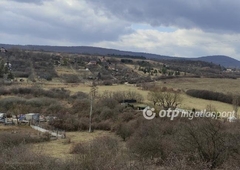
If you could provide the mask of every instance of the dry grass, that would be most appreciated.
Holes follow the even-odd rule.
[[[162,81],[157,83],[159,84],[157,85],[183,89],[183,90],[194,89],[208,90],[215,91],[225,93],[239,93],[239,89],[240,79],[229,79],[211,78],[181,78],[177,79],[173,79],[165,80],[166,84],[165,85]]]
[[[22,126],[24,125],[20,126],[21,125],[17,126],[13,126],[9,125],[5,126],[4,124],[0,124],[0,131],[3,130],[3,131],[8,130],[31,130],[33,129],[29,126]]]
[[[55,67],[55,70],[59,76],[63,74],[74,74],[76,73],[72,71],[72,69],[67,67],[59,66],[60,67]]]
[[[234,94],[238,93],[238,84],[240,84],[240,79],[221,79],[201,78],[181,78],[177,79],[164,80],[166,83],[160,81],[156,83],[159,86],[163,86],[181,89],[185,91],[189,89],[198,89],[209,90],[226,93],[234,93]],[[216,107],[218,111],[232,111],[232,105],[220,102],[201,99],[195,98],[182,94],[183,101],[182,102],[181,107],[187,109],[191,109],[193,108],[201,110],[206,108],[206,106],[210,104]],[[56,88],[60,88],[62,87],[68,90],[73,94],[79,91],[86,92],[84,93],[89,93],[91,88],[89,84],[66,84],[52,81],[54,82],[48,82],[40,86],[45,89]],[[135,91],[143,95],[145,102],[149,102],[147,98],[148,91],[144,91],[133,85],[127,85],[123,85],[103,86],[98,86],[98,93],[101,94],[105,91]]]
[[[180,107],[185,109],[189,109],[190,110],[194,108],[198,110],[202,110],[206,109],[207,104],[208,105],[211,105],[215,107],[218,110],[216,111],[222,112],[227,111],[225,112],[233,111],[232,105],[216,101],[212,101],[208,100],[200,99],[188,96],[184,94],[181,95],[181,96],[183,100],[181,105]]]
[[[71,148],[76,144],[80,142],[85,142],[90,141],[96,138],[96,137],[107,136],[115,135],[111,133],[106,131],[96,131],[92,133],[86,132],[67,132],[66,135],[67,138],[65,139],[53,140],[53,141],[37,144],[33,144],[32,147],[33,151],[37,153],[40,153],[45,154],[52,157],[62,159],[69,159],[73,158],[73,155],[71,154],[70,153]],[[70,142],[66,141],[70,139]]]
[[[185,91],[189,89],[198,89],[209,90],[226,93],[235,93],[233,94],[239,93],[238,86],[240,83],[240,79],[223,79],[201,78],[180,78],[178,79],[173,79],[165,80],[166,83],[160,81],[156,83],[159,86],[163,86],[170,87],[178,89]],[[232,105],[219,102],[206,100],[195,98],[182,94],[183,101],[182,102],[181,107],[187,109],[191,109],[193,108],[201,110],[206,108],[206,106],[210,104],[214,106],[219,111],[232,111]],[[89,93],[91,88],[89,84],[68,84],[55,81],[47,82],[38,85],[45,89],[58,88],[64,88],[71,91],[72,95],[73,94],[80,91],[87,93]],[[143,95],[145,102],[149,102],[147,98],[148,91],[144,91],[133,85],[129,85],[123,84],[124,85],[102,86],[98,86],[98,93],[101,94],[105,91],[135,91]],[[32,85],[23,84],[20,86],[30,86]]]
[[[180,78],[178,79],[173,79],[165,80],[165,83],[161,81],[162,82],[157,82],[157,85],[162,86],[171,87],[177,89],[181,89],[184,91],[191,89],[207,90],[219,92],[224,93],[230,93],[237,94],[239,93],[238,86],[240,82],[240,79],[223,79],[203,78]],[[206,109],[206,106],[210,104],[214,106],[217,110],[221,112],[226,111],[233,111],[232,105],[220,102],[201,99],[196,98],[188,96],[184,94],[181,95],[183,100],[181,106],[181,107],[186,109],[190,109],[194,108],[200,110]]]

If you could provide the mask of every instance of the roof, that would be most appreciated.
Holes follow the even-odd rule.
[[[97,63],[97,61],[91,61],[87,64],[90,65],[96,65]]]
[[[25,114],[28,115],[38,115],[40,113],[27,113],[29,114]]]

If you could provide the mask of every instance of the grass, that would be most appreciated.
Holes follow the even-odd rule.
[[[111,133],[106,131],[94,131],[93,133],[85,132],[66,132],[66,135],[67,139],[54,140],[49,142],[34,144],[32,144],[32,148],[34,152],[39,153],[45,154],[45,155],[53,157],[53,158],[64,159],[64,160],[73,158],[74,155],[70,153],[71,148],[76,144],[80,142],[87,142],[97,138],[95,137],[108,136],[115,135]],[[68,142],[65,140],[69,140],[70,138],[70,143],[66,143]]]
[[[183,100],[181,106],[179,107],[186,109],[192,110],[194,108],[198,110],[205,110],[207,105],[211,105],[215,107],[218,110],[216,111],[222,112],[227,111],[225,112],[233,111],[233,109],[232,105],[229,104],[216,101],[213,101],[201,99],[188,96],[184,94],[181,95],[181,96]]]
[[[208,90],[225,93],[239,93],[239,89],[240,79],[230,79],[212,78],[181,78],[177,79],[173,79],[165,80],[164,82],[160,81],[156,83],[161,86],[165,86],[175,88],[186,90],[191,89]]]
[[[97,137],[104,136],[113,135],[115,134],[105,131],[95,131],[94,133],[82,132],[66,132],[67,139],[55,140],[48,142],[41,143],[35,144],[30,144],[34,152],[46,154],[47,155],[59,159],[66,159],[71,158],[75,155],[69,153],[74,144],[81,142],[85,142],[90,141]],[[185,91],[189,89],[202,89],[215,91],[227,93],[238,93],[238,85],[240,82],[239,78],[235,80],[231,79],[220,79],[198,78],[183,78],[179,79],[163,80],[167,83],[160,81],[155,83],[159,86],[163,86],[170,87],[177,89],[181,89]],[[195,98],[188,96],[182,92],[181,95],[182,99],[181,108],[192,110],[190,109],[194,108],[198,110],[202,110],[206,109],[206,106],[210,104],[216,108],[219,112],[228,111],[232,111],[232,105],[220,102],[201,99]],[[56,87],[60,88],[62,87],[68,90],[73,94],[79,91],[89,93],[91,88],[89,84],[66,84],[59,82],[53,81],[41,84],[41,87],[45,89],[56,88]],[[143,90],[133,85],[128,85],[124,84],[122,85],[102,86],[98,86],[98,93],[102,94],[106,91],[133,91],[138,92],[143,95],[145,102],[149,102],[147,99],[148,91]],[[22,130],[31,131],[28,127],[4,126],[0,126],[0,131],[12,131],[20,129]],[[70,139],[69,143],[66,141]],[[24,86],[24,84],[21,85]]]
[[[159,86],[164,86],[182,90],[185,91],[189,89],[198,89],[209,90],[226,93],[234,93],[234,94],[238,93],[238,84],[240,84],[240,79],[222,79],[202,78],[181,78],[177,79],[172,79],[161,81],[155,82]],[[186,95],[183,92],[181,95],[183,100],[180,108],[189,109],[194,108],[200,110],[205,109],[207,105],[211,104],[219,111],[232,111],[232,105],[220,102],[201,99],[191,97]],[[71,91],[72,95],[73,94],[80,91],[87,93],[89,93],[91,88],[89,84],[66,84],[52,81],[54,82],[47,82],[41,85],[44,89],[59,88],[63,87],[64,88]],[[134,91],[140,93],[145,98],[144,102],[148,102],[147,97],[148,91],[143,90],[133,85],[128,85],[124,84],[122,85],[102,86],[98,86],[98,93],[101,94],[107,91]]]

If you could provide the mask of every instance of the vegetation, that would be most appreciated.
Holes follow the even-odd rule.
[[[216,92],[205,90],[199,90],[191,89],[186,92],[186,94],[191,96],[194,97],[210,100],[213,100],[222,102],[232,104],[239,106],[239,100],[240,96],[229,94],[227,94]]]
[[[222,67],[214,64],[196,61],[154,61],[139,57],[117,56],[98,56],[30,51],[10,49],[7,56],[0,55],[0,79],[4,74],[4,64],[8,58],[13,67],[9,79],[14,79],[10,86],[1,80],[0,97],[0,112],[6,112],[8,118],[14,117],[18,118],[19,115],[32,112],[39,113],[49,118],[48,122],[40,122],[41,126],[48,129],[66,131],[67,138],[53,141],[49,133],[39,134],[29,130],[29,126],[18,125],[15,130],[1,131],[2,127],[7,128],[7,126],[0,126],[0,163],[3,169],[100,169],[216,169],[238,169],[239,163],[240,143],[239,122],[230,123],[225,120],[219,119],[198,118],[191,120],[184,118],[177,117],[173,120],[156,117],[150,121],[143,118],[141,109],[134,105],[150,105],[157,109],[164,109],[180,107],[184,109],[192,109],[196,110],[203,106],[207,111],[219,111],[224,102],[229,104],[227,106],[237,112],[240,100],[237,91],[238,79],[217,79],[195,78],[200,76],[213,77],[226,77],[231,78]],[[37,146],[44,146],[42,153],[35,150]],[[232,77],[239,77],[238,73],[232,73]],[[227,85],[218,82],[229,81]],[[24,128],[23,133],[17,131]],[[215,88],[211,85],[208,84],[217,84]],[[81,140],[76,139],[81,136]],[[94,86],[90,85],[94,82]]]

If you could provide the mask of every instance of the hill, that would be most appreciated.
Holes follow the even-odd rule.
[[[126,56],[138,56],[155,59],[167,60],[176,59],[193,60],[197,60],[202,61],[209,62],[226,67],[236,68],[240,68],[240,61],[237,60],[227,56],[222,55],[218,55],[199,57],[194,58],[174,57],[170,56],[153,54],[141,52],[122,51],[120,50],[112,49],[96,47],[84,46],[50,46],[30,45],[18,45],[0,44],[0,46],[5,48],[8,49],[13,47],[28,50],[34,50],[47,51],[58,52],[73,53],[77,53],[95,55],[105,55]]]
[[[225,67],[236,68],[240,68],[240,61],[230,57],[222,55],[216,55],[212,56],[206,56],[197,58],[197,60],[208,62],[211,62],[215,64],[219,64]],[[196,60],[195,58],[194,60]]]

